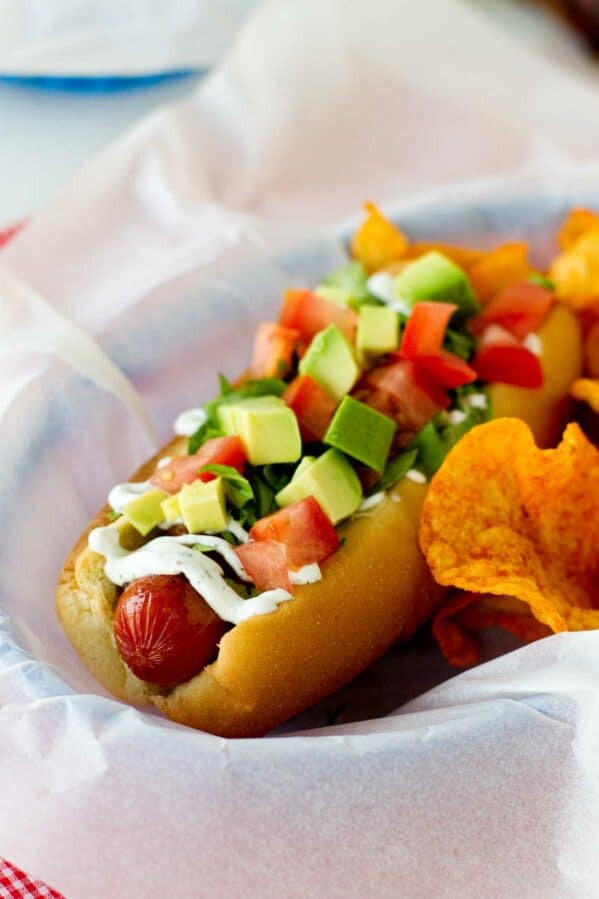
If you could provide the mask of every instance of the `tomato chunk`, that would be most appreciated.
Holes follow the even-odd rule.
[[[444,390],[418,368],[417,364],[411,360],[401,360],[392,364],[379,367],[368,374],[363,381],[364,391],[356,390],[356,396],[379,411],[397,421],[400,427],[418,431],[440,411],[448,407],[449,399]]]
[[[305,565],[324,560],[338,549],[340,545],[339,535],[315,498],[310,496],[257,521],[250,530],[250,537],[257,541],[276,541],[285,547],[288,567],[299,568]]]
[[[458,307],[453,304],[438,302],[418,302],[414,306],[404,329],[399,350],[400,357],[407,359],[412,359],[419,356],[433,356],[441,351],[446,328],[451,317]]]
[[[418,369],[423,372],[441,386],[447,389],[454,388],[475,381],[478,373],[462,359],[454,354],[442,350],[438,355],[422,356],[415,360]]]
[[[293,411],[297,417],[302,437],[305,441],[317,441],[322,439],[333,416],[336,406],[336,401],[316,380],[309,375],[300,375],[292,381],[281,397]]]
[[[278,323],[285,327],[299,331],[303,342],[308,342],[319,332],[331,324],[335,324],[351,342],[353,342],[357,323],[357,316],[354,310],[338,305],[331,301],[321,298],[307,290],[291,290],[286,291]]]
[[[250,541],[237,547],[235,551],[258,590],[267,590],[281,588],[291,593],[292,589],[288,573],[287,553],[284,545],[271,539],[259,541]]]
[[[298,330],[286,327],[274,322],[263,322],[258,327],[254,344],[250,373],[251,377],[258,379],[270,377],[284,377],[291,369],[294,350],[300,338],[300,334]]]
[[[543,372],[539,358],[522,345],[511,345],[487,345],[478,350],[472,362],[473,366],[479,377],[488,382],[499,382],[526,388],[537,388],[543,385]]]
[[[242,474],[247,457],[242,443],[239,437],[235,436],[214,438],[206,441],[200,449],[194,455],[182,456],[174,456],[168,464],[156,470],[150,478],[150,484],[172,494],[177,493],[185,484],[189,484],[199,479],[206,482],[216,478],[214,474],[206,472],[198,474],[200,468],[205,465],[212,464],[226,465],[234,468]]]
[[[552,292],[534,284],[525,282],[507,288],[491,301],[480,315],[470,321],[469,326],[473,334],[480,334],[491,322],[502,327],[518,339],[522,340],[530,333],[536,331],[546,317],[556,298]]]

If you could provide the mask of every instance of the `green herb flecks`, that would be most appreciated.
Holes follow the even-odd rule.
[[[455,401],[450,412],[441,412],[419,432],[410,444],[408,449],[417,449],[418,455],[414,467],[420,469],[430,478],[438,469],[453,446],[470,430],[477,425],[487,421],[493,416],[488,394],[478,386],[468,385],[454,390]],[[473,396],[486,396],[486,404],[482,406],[469,400]]]

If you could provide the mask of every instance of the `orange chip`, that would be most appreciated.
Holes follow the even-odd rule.
[[[479,259],[469,265],[468,272],[472,285],[477,296],[483,304],[489,302],[502,291],[527,279],[533,272],[529,259],[529,251],[526,243],[514,242],[502,245],[486,253]]]
[[[599,231],[599,214],[585,208],[576,208],[571,210],[561,227],[558,233],[558,241],[559,245],[562,250],[567,250],[571,249],[582,235],[591,231]]]
[[[382,214],[373,203],[366,203],[364,207],[368,214],[366,219],[354,236],[352,243],[352,252],[355,258],[361,262],[369,272],[373,272],[401,259],[405,256],[408,245],[407,237]]]
[[[519,600],[510,597],[486,596],[470,593],[454,592],[442,603],[433,620],[433,633],[448,662],[459,667],[475,664],[479,658],[479,649],[475,633],[483,628],[500,627],[515,635],[523,642],[528,643],[550,634],[551,630],[533,617],[528,606]]]
[[[595,412],[599,414],[599,379],[579,378],[572,383],[570,390],[570,395],[576,399],[587,403]]]
[[[581,310],[594,304],[599,296],[599,230],[593,230],[582,234],[571,247],[560,254],[553,260],[549,273],[550,278],[554,281],[557,296],[573,309]]]
[[[464,436],[449,454],[430,484],[421,518],[420,545],[435,578],[441,584],[481,594],[515,598],[526,604],[535,620],[555,632],[599,628],[599,453],[576,424],[569,424],[557,449],[541,450],[536,447],[530,430],[521,420],[502,418],[479,426]],[[457,616],[442,609],[436,628],[443,652],[454,661],[459,661],[456,633],[465,607],[481,600],[475,596],[463,601]],[[514,612],[500,603],[494,608],[496,623],[514,622]],[[466,634],[462,634],[466,664],[473,660]],[[442,641],[449,624],[453,627],[451,640]]]

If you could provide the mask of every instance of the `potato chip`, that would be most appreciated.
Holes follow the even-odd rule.
[[[550,268],[549,275],[555,286],[557,296],[573,309],[580,310],[595,303],[599,297],[599,230],[594,230],[583,234],[571,247],[560,254],[554,259]]]
[[[361,262],[369,272],[377,271],[405,256],[408,245],[407,239],[403,233],[383,215],[373,203],[366,203],[364,207],[367,212],[367,217],[354,236],[351,247],[354,257]]]
[[[456,591],[448,596],[436,613],[433,623],[433,633],[448,662],[459,667],[475,664],[479,658],[479,649],[475,632],[485,628],[500,627],[513,634],[523,642],[527,643],[551,634],[551,629],[539,622],[531,615],[529,607],[525,603],[511,597],[487,596]]]
[[[505,289],[526,280],[534,271],[530,264],[528,247],[526,243],[514,242],[502,245],[486,253],[479,259],[468,266],[468,273],[476,295],[483,304],[489,302],[496,296]]]
[[[561,227],[558,233],[558,244],[562,250],[567,250],[571,249],[582,235],[591,231],[599,231],[599,214],[585,208],[576,208],[571,210]]]
[[[572,383],[570,390],[570,395],[576,399],[587,403],[595,412],[599,414],[599,379],[579,378]]]
[[[420,545],[437,582],[470,591],[474,596],[461,602],[457,615],[442,609],[440,622],[435,623],[442,650],[455,662],[460,658],[457,632],[461,626],[462,656],[466,664],[473,660],[472,645],[459,622],[467,606],[480,602],[476,594],[516,598],[527,605],[533,618],[552,631],[599,628],[599,451],[588,441],[577,424],[569,424],[557,449],[541,450],[536,447],[529,427],[518,419],[501,418],[479,426],[464,436],[448,455],[430,485],[421,516]],[[514,623],[514,610],[497,602],[493,608],[496,624]],[[532,623],[518,625],[528,634]]]

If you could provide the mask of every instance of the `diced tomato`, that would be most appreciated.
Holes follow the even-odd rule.
[[[411,359],[421,356],[433,356],[441,351],[446,328],[451,317],[458,307],[453,304],[437,302],[418,302],[414,306],[404,329],[399,350],[400,358]]]
[[[483,312],[469,322],[469,327],[473,334],[479,334],[491,323],[499,325],[521,341],[529,334],[537,330],[547,315],[556,298],[552,292],[534,284],[525,282],[505,289],[485,307]]]
[[[288,567],[299,568],[305,565],[324,560],[340,547],[340,538],[335,528],[315,498],[310,496],[257,521],[250,530],[250,537],[257,541],[276,541],[284,546],[286,550]]]
[[[442,351],[436,355],[418,357],[415,361],[417,368],[441,386],[447,389],[455,388],[473,381],[477,379],[477,372],[461,358],[454,354]]]
[[[293,380],[281,397],[294,412],[298,420],[302,437],[306,441],[317,441],[322,439],[333,416],[336,406],[336,401],[316,380],[309,375],[301,375]]]
[[[357,316],[354,310],[339,305],[331,301],[321,298],[307,290],[287,290],[285,296],[279,319],[279,323],[285,327],[299,331],[303,342],[308,342],[320,331],[332,324],[336,325],[345,335],[353,343],[357,322]]]
[[[471,364],[481,379],[490,382],[498,382],[528,388],[537,388],[543,385],[543,372],[539,358],[524,346],[508,331],[497,325],[490,325],[484,332],[477,352]]]
[[[284,377],[291,369],[294,350],[300,338],[299,331],[273,322],[263,322],[258,327],[255,339],[252,360],[250,368],[250,376],[257,379],[272,377]]]
[[[378,367],[369,373],[360,386],[365,388],[358,397],[371,406],[407,428],[418,431],[434,417],[439,411],[448,407],[449,399],[445,391],[428,378],[423,371],[419,371],[416,363],[410,360],[401,360],[390,365]]]
[[[242,474],[247,457],[242,443],[239,437],[235,436],[208,439],[194,455],[182,456],[174,456],[168,464],[156,470],[150,478],[151,484],[171,494],[177,493],[184,485],[191,483],[198,479],[206,482],[213,479],[217,476],[208,472],[198,474],[199,469],[204,465],[213,464],[225,465],[235,468]]]
[[[284,544],[272,540],[263,540],[259,541],[250,541],[237,547],[235,551],[258,590],[267,590],[281,588],[292,592],[288,571],[287,553]]]

